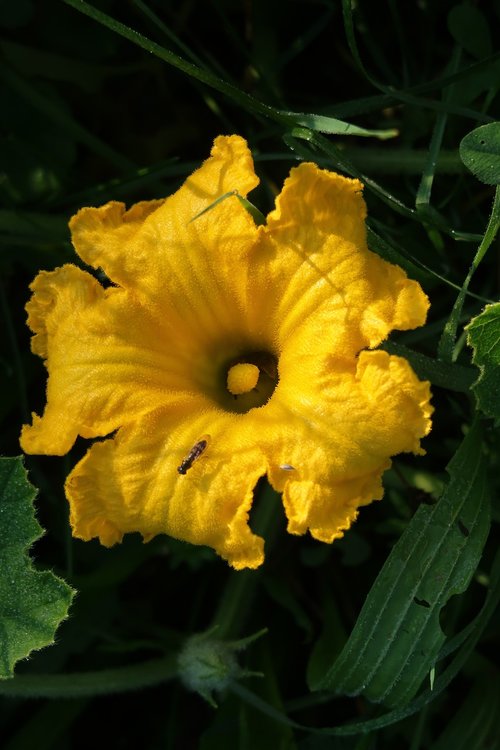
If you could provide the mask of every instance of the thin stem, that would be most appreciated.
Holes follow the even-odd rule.
[[[437,116],[429,147],[428,158],[423,171],[416,197],[415,204],[417,210],[429,207],[432,188],[437,164],[438,156],[440,151],[448,117],[448,112],[440,112]],[[458,45],[454,50],[450,64],[450,69],[455,72],[459,64],[461,53],[461,49]],[[453,95],[454,87],[452,84],[445,92],[443,99],[445,103],[449,103]]]
[[[25,698],[76,698],[125,692],[156,685],[170,680],[176,677],[177,673],[176,655],[170,655],[166,657],[120,668],[78,673],[56,674],[26,674],[18,675],[9,680],[0,680],[0,694],[6,697]]]
[[[449,318],[445,326],[438,348],[438,355],[440,359],[450,362],[454,360],[454,353],[457,331],[462,309],[471,279],[494,239],[500,226],[500,186],[496,186],[492,209],[486,230],[473,260],[466,278],[457,298]]]

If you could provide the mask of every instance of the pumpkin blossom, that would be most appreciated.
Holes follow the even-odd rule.
[[[215,142],[209,159],[170,198],[138,203],[128,210],[119,201],[81,210],[69,221],[74,247],[84,264],[103,271],[112,283],[105,287],[89,273],[71,264],[36,276],[27,308],[33,352],[44,358],[48,369],[47,402],[44,414],[22,429],[21,444],[26,453],[67,454],[78,436],[94,441],[65,482],[73,534],[86,541],[97,536],[104,545],[114,545],[128,532],[140,532],[146,541],[159,533],[211,547],[237,569],[260,566],[265,542],[248,525],[255,486],[263,475],[282,496],[289,532],[331,542],[342,535],[355,519],[360,507],[382,497],[382,475],[398,452],[423,453],[419,441],[430,431],[430,384],[419,381],[406,360],[376,349],[393,329],[409,330],[424,323],[429,302],[417,282],[367,249],[362,184],[304,162],[292,170],[265,224],[258,226],[239,199],[258,185],[247,143],[238,136],[220,136]]]

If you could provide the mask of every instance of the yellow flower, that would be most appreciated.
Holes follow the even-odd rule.
[[[243,197],[258,184],[248,146],[239,136],[217,137],[210,157],[171,198],[135,204],[128,212],[120,202],[80,210],[69,222],[76,252],[87,265],[102,269],[113,283],[105,288],[91,275],[71,264],[37,275],[28,307],[33,352],[44,358],[49,372],[45,413],[23,428],[21,442],[25,452],[64,455],[78,436],[96,440],[66,480],[74,536],[87,540],[97,536],[105,546],[120,541],[124,533],[139,531],[146,540],[160,533],[212,547],[236,569],[257,567],[263,562],[263,540],[250,531],[248,518],[257,481],[264,475],[282,496],[290,532],[329,542],[342,535],[356,517],[358,507],[382,496],[381,476],[394,454],[406,451],[421,453],[420,440],[430,429],[429,383],[418,380],[406,360],[375,349],[393,329],[411,329],[424,323],[429,302],[417,283],[367,249],[361,183],[304,163],[292,170],[265,225],[258,227],[235,193],[211,206],[217,198],[233,190]]]

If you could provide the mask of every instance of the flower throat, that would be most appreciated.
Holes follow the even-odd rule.
[[[269,352],[259,351],[241,355],[226,363],[222,370],[220,377],[223,381],[222,398],[222,404],[226,410],[238,413],[245,413],[251,409],[260,407],[268,402],[274,391],[278,381],[278,367],[277,358]]]

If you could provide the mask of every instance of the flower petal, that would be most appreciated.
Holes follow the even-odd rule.
[[[240,453],[227,441],[225,430],[237,416],[214,410],[191,414],[183,420],[172,416],[170,411],[158,410],[121,429],[115,438],[94,444],[68,478],[65,490],[71,506],[71,522],[74,535],[85,540],[98,536],[103,544],[110,545],[121,540],[123,533],[139,531],[146,540],[161,532],[192,543],[211,546],[235,568],[256,567],[263,561],[263,540],[252,533],[248,525],[248,515],[252,503],[254,486],[267,469],[263,455],[253,448]],[[212,433],[205,452],[195,460],[184,476],[176,469],[209,427]]]
[[[268,215],[265,238],[256,253],[275,282],[276,319],[280,321],[280,350],[289,343],[294,350],[305,335],[309,352],[315,343],[339,356],[350,358],[366,346],[374,347],[384,340],[392,329],[413,328],[424,323],[429,302],[417,282],[408,279],[402,269],[383,260],[367,249],[365,223],[366,207],[361,194],[362,183],[321,169],[313,164],[305,163],[292,170],[276,203],[276,209]]]
[[[189,378],[189,368],[179,355],[167,348],[168,335],[131,296],[121,289],[113,287],[105,289],[89,274],[70,264],[51,272],[39,274],[32,285],[34,294],[27,306],[29,324],[34,332],[33,350],[46,358],[49,375],[47,387],[47,404],[43,417],[33,416],[33,425],[23,427],[21,446],[26,452],[62,455],[70,449],[78,434],[84,437],[104,436],[137,416],[168,403],[175,414],[194,408],[205,401],[197,384]]]
[[[273,399],[276,424],[283,428],[274,431],[272,443],[261,443],[262,450],[268,455],[270,465],[269,478],[276,491],[284,491],[284,502],[291,533],[304,533],[308,527],[315,538],[330,541],[340,535],[356,516],[356,508],[382,496],[381,475],[390,465],[390,457],[402,452],[423,453],[419,441],[430,431],[430,384],[418,380],[406,360],[380,351],[362,351],[354,368],[326,357],[323,372],[316,374],[304,364],[299,377],[297,369],[283,377]],[[282,466],[294,468],[283,471]]]
[[[294,481],[287,484],[283,494],[283,501],[288,521],[287,532],[302,536],[308,529],[312,536],[320,541],[330,543],[336,539],[341,538],[358,516],[358,507],[372,501],[381,499],[383,494],[381,474],[391,463],[390,462],[371,474],[342,482],[324,485],[310,481]]]
[[[382,496],[381,478],[393,455],[403,451],[422,452],[419,441],[430,429],[429,383],[420,383],[405,360],[365,348],[377,346],[393,328],[411,328],[424,323],[428,301],[417,283],[366,248],[365,209],[360,183],[304,163],[292,171],[265,226],[257,226],[234,193],[244,195],[258,183],[247,144],[237,136],[217,138],[211,156],[170,199],[137,204],[128,211],[119,202],[82,210],[70,221],[76,250],[87,263],[102,268],[115,285],[104,289],[92,276],[70,265],[36,278],[28,308],[34,351],[44,357],[49,371],[46,413],[23,430],[22,445],[29,452],[61,454],[69,450],[77,435],[89,438],[117,435],[94,444],[66,480],[74,535],[112,545],[128,532],[140,531],[146,540],[159,532],[212,547],[236,568],[257,567],[263,560],[263,540],[252,533],[248,522],[255,484],[265,473],[283,498],[290,531],[328,541],[342,535],[356,516],[358,507]]]
[[[221,265],[233,264],[244,247],[254,240],[257,231],[253,220],[234,195],[209,208],[215,200],[230,192],[237,192],[243,196],[258,184],[251,155],[246,142],[238,136],[222,136],[216,139],[209,159],[189,177],[178,191],[164,201],[139,204],[126,211],[122,203],[111,202],[100,208],[83,208],[69,221],[75,249],[85,262],[95,267],[101,267],[114,282],[137,293],[148,306],[158,305],[160,299],[165,306],[171,304],[180,315],[193,309],[197,314],[214,300],[210,293],[217,290],[214,283],[205,291],[205,273]],[[165,292],[165,284],[174,292],[177,287],[177,307]]]

